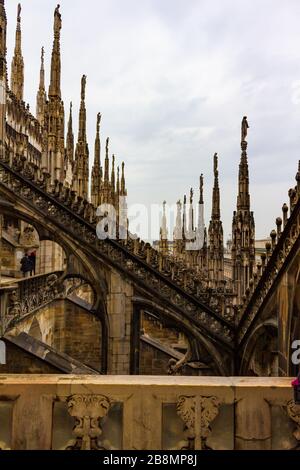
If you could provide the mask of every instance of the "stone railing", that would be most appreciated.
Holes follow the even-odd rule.
[[[1,448],[20,449],[76,449],[80,450],[145,449],[181,450],[186,449],[296,449],[300,447],[300,405],[295,404],[289,378],[239,378],[197,377],[97,376],[1,375],[0,380],[1,391],[0,404]]]
[[[60,280],[63,273],[62,271],[55,272],[38,275],[27,278],[13,280],[0,286],[0,301],[1,311],[0,309],[1,319],[0,325],[3,334],[8,328],[13,326],[16,322],[25,316],[32,313],[48,303],[56,299],[65,295],[65,286]]]
[[[15,159],[11,164],[8,159],[0,160],[0,184],[14,192],[15,196],[19,196],[29,204],[44,214],[47,219],[83,241],[85,246],[99,254],[111,265],[124,272],[137,283],[143,286],[150,293],[180,310],[202,328],[212,334],[231,347],[234,337],[233,317],[234,313],[231,303],[225,306],[224,299],[224,291],[215,293],[206,290],[202,280],[174,261],[164,257],[149,245],[139,240],[128,239],[122,242],[115,240],[98,241],[96,234],[96,225],[95,208],[89,203],[76,196],[74,192],[58,183],[53,187],[48,187],[47,174],[41,176],[35,168],[23,159]]]

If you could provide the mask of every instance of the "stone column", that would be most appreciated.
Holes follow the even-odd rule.
[[[125,281],[118,273],[112,271],[110,281],[110,289],[107,301],[107,309],[109,324],[109,335],[108,346],[109,350],[108,359],[108,374],[120,374],[118,375],[130,374],[130,351],[131,329],[132,314],[133,310],[132,303],[133,289],[130,283]]]

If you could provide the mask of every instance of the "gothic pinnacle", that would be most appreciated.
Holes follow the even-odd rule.
[[[166,211],[166,201],[163,201],[163,211],[161,227],[160,233],[161,237],[161,240],[166,240],[168,236],[167,226]]]
[[[249,127],[246,115],[245,117],[244,115],[241,126],[242,134],[241,149],[242,149],[240,162],[239,169],[239,175],[238,179],[239,183],[238,191],[237,204],[237,209],[251,210],[250,209],[249,181],[249,174],[247,152],[247,142],[245,139],[247,135],[247,130]]]
[[[121,195],[125,196],[126,194],[125,177],[125,164],[126,163],[122,162],[122,166],[121,183]]]
[[[214,183],[212,201],[212,219],[219,219],[220,217],[220,196],[219,185],[218,174],[219,176],[218,169],[218,157],[217,153],[215,153],[213,159],[214,157]]]
[[[107,137],[106,142],[106,149],[105,164],[104,179],[104,183],[107,184],[109,183],[109,137]]]
[[[72,101],[70,102],[69,117],[68,126],[68,130],[72,130]]]
[[[111,180],[111,185],[112,191],[114,194],[115,188],[115,156],[113,153],[112,158],[112,163]]]
[[[60,5],[57,5],[54,14],[54,37],[52,53],[51,64],[51,73],[49,91],[49,96],[56,97],[61,97],[61,69],[60,46],[60,33],[62,26],[62,21],[60,11],[59,12]]]
[[[36,116],[41,126],[44,126],[45,122],[45,111],[46,101],[45,80],[44,58],[44,47],[42,47],[41,50],[41,60],[40,71],[39,88],[37,93],[36,104]]]
[[[249,281],[253,276],[255,264],[255,249],[254,245],[255,235],[255,224],[253,214],[250,210],[249,175],[247,152],[247,143],[246,139],[249,127],[247,117],[244,115],[241,125],[241,155],[239,167],[238,183],[237,207],[233,214],[232,231],[232,247],[233,283],[238,302],[240,304],[249,286]],[[240,265],[240,259],[243,259],[243,266]],[[243,235],[241,238],[241,232]]]
[[[94,167],[96,167],[100,169],[101,164],[100,157],[101,148],[100,145],[100,127],[101,119],[101,115],[100,111],[97,115],[96,126],[96,135],[95,142],[94,161]]]
[[[69,162],[73,162],[74,158],[74,136],[73,131],[72,106],[72,102],[70,102],[70,107],[68,124],[67,139],[67,157]]]
[[[24,77],[24,62],[22,54],[21,45],[21,6],[22,5],[18,4],[17,11],[17,24],[16,31],[15,46],[14,55],[12,60],[11,71],[11,89],[14,94],[18,100],[23,101]]]
[[[40,77],[40,87],[43,87],[43,89],[45,85],[44,82],[44,47],[42,47],[41,50],[41,60]]]
[[[186,232],[187,231],[186,226],[186,205],[187,199],[186,195],[184,195],[183,202],[183,212],[182,216],[183,220],[182,225],[182,239],[185,240]]]
[[[199,204],[203,204],[204,203],[203,192],[203,174],[200,175],[200,180],[199,191],[200,193]]]
[[[190,204],[194,203],[193,202],[193,188],[191,188],[190,191]]]
[[[96,124],[97,135],[99,135],[100,128],[101,118],[101,114],[100,111],[97,115],[97,126]]]
[[[81,100],[79,116],[79,124],[78,141],[86,142],[86,110],[85,103],[86,83],[86,79],[87,79],[86,75],[83,75],[81,81]]]
[[[87,79],[86,75],[83,75],[81,81],[81,100],[84,101],[85,101],[85,97],[86,83],[86,79]]]
[[[117,168],[117,179],[116,190],[118,196],[120,193],[120,174],[119,165]]]
[[[191,188],[190,191],[190,199],[189,212],[189,216],[188,227],[190,238],[192,238],[192,233],[194,229],[194,221],[193,204],[193,188]]]

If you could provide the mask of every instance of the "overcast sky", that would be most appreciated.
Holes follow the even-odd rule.
[[[78,108],[80,96],[80,80],[83,73],[87,75],[88,137],[92,164],[97,111],[102,113],[102,149],[107,135],[111,137],[111,150],[119,161],[125,160],[129,203],[161,203],[164,199],[170,204],[174,203],[193,186],[197,191],[200,172],[205,174],[205,212],[207,226],[210,218],[213,157],[214,151],[219,154],[222,217],[226,238],[231,232],[232,213],[236,204],[238,164],[240,157],[240,127],[242,116],[247,114],[250,127],[248,135],[248,153],[250,172],[251,206],[255,213],[256,238],[266,237],[275,224],[275,218],[281,214],[282,203],[288,200],[287,191],[293,184],[300,152],[300,0],[252,0],[247,2],[235,0],[60,0],[63,23],[61,47],[62,57],[62,92],[67,116],[70,99],[74,106],[75,136],[77,132]],[[36,92],[38,87],[40,49],[43,45],[46,51],[47,87],[49,83],[49,67],[53,37],[53,14],[56,2],[52,0],[22,0],[23,53],[25,62],[25,99],[35,113]],[[8,23],[8,55],[9,71],[14,44],[17,0],[6,0]]]

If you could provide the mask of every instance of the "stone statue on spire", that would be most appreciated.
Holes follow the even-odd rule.
[[[62,25],[61,15],[59,9],[60,9],[60,5],[58,4],[55,10],[54,15],[54,31],[55,33],[59,33],[61,29]]]
[[[20,22],[21,20],[21,5],[19,2],[17,12],[17,21]]]
[[[85,95],[86,81],[86,77],[87,79],[86,75],[83,75],[81,81],[81,100],[84,101],[85,99]]]
[[[101,118],[102,116],[100,112],[97,114],[97,132],[99,132],[100,125],[101,121]]]
[[[193,202],[193,188],[191,188],[190,191],[190,204],[194,203]]]
[[[244,142],[247,136],[249,125],[248,126],[247,116],[244,116],[242,120],[241,129],[241,142]]]
[[[203,204],[203,189],[204,185],[203,174],[201,174],[200,177],[200,186],[199,184],[200,195],[199,204]]]
[[[216,152],[214,155],[214,176],[217,177],[218,177],[218,156]]]

